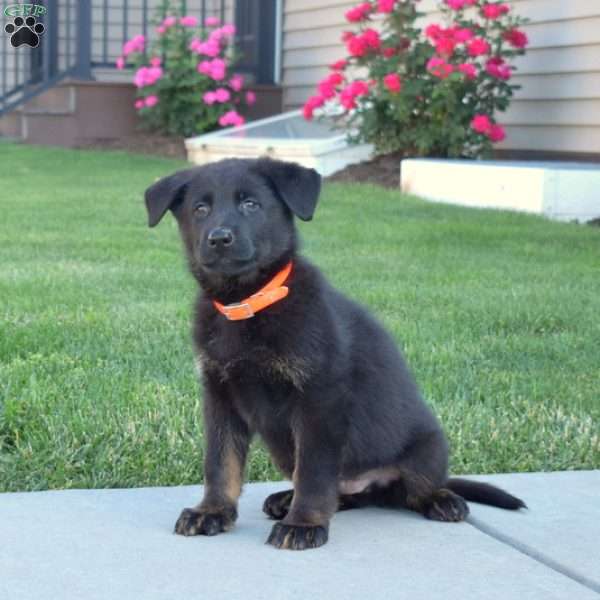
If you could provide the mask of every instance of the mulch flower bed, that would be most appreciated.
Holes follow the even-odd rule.
[[[378,185],[387,188],[399,189],[400,183],[400,163],[403,157],[402,153],[390,153],[392,154],[381,155],[376,157],[371,160],[348,166],[327,178],[328,182],[359,183],[368,183]]]

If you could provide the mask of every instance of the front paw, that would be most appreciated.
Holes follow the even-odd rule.
[[[267,543],[277,548],[282,549],[301,550],[320,547],[326,543],[328,539],[328,525],[318,526],[305,526],[287,525],[279,522],[274,525],[267,541]]]
[[[213,510],[197,508],[188,508],[184,509],[176,522],[174,532],[183,536],[203,535],[212,536],[230,530],[234,525],[237,515],[237,511],[232,507],[228,507]]]

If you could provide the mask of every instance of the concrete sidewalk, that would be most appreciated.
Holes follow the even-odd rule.
[[[338,513],[331,524],[329,544],[319,549],[301,552],[277,550],[264,544],[273,522],[260,513],[263,500],[268,494],[288,487],[285,482],[247,485],[241,500],[238,524],[232,532],[214,537],[184,538],[171,533],[181,508],[195,504],[201,496],[200,486],[120,490],[78,490],[51,492],[0,494],[0,599],[25,600],[48,598],[55,600],[144,600],[186,598],[241,600],[307,598],[319,600],[372,599],[517,600],[600,599],[600,471],[479,476],[475,479],[499,484],[526,501],[530,510],[514,513],[472,504],[469,522],[458,524],[432,522],[410,512],[371,508]]]

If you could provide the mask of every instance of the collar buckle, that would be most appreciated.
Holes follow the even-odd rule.
[[[245,303],[234,303],[227,305],[223,305],[223,313],[229,321],[248,319],[256,315],[250,305],[250,304],[243,302]]]

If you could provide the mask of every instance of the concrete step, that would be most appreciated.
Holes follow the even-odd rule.
[[[273,524],[260,510],[265,496],[290,487],[287,482],[247,484],[240,501],[238,522],[230,532],[212,537],[183,537],[172,534],[174,523],[183,508],[195,505],[203,494],[200,486],[161,488],[78,490],[0,494],[0,596],[17,600],[36,598],[59,598],[63,600],[137,598],[156,600],[203,597],[212,600],[261,600],[307,598],[314,600],[381,598],[421,600],[440,598],[447,600],[597,600],[600,589],[598,540],[600,536],[600,471],[481,476],[475,479],[500,485],[524,498],[530,509],[515,512],[470,504],[472,514],[465,523],[432,522],[410,511],[372,508],[339,512],[331,522],[329,543],[318,549],[299,552],[275,549],[264,543]]]

